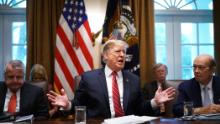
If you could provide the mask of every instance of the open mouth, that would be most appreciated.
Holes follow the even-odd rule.
[[[117,61],[119,62],[117,63],[123,64],[125,62],[123,61],[125,60],[121,59]]]

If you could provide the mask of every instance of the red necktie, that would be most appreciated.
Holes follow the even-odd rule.
[[[17,97],[16,99],[16,94],[12,94],[12,95],[9,102],[8,107],[8,112],[11,113],[15,113],[16,111],[16,101]]]
[[[117,73],[116,72],[112,72],[112,86],[113,100],[113,104],[115,112],[115,117],[119,117],[124,115],[124,113],[120,103],[120,96],[118,88],[117,80],[116,79]]]

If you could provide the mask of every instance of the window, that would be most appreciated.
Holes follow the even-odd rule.
[[[155,12],[155,42],[156,58],[156,62],[160,62],[166,64],[168,67],[168,79],[189,79],[193,77],[193,72],[192,67],[194,58],[200,54],[209,54],[214,56],[214,47],[213,32],[212,9],[212,0],[154,0]]]
[[[22,61],[26,66],[26,50],[27,46],[26,35],[26,11],[25,13],[26,1],[24,0],[1,0],[0,3],[0,57],[0,80],[3,80],[3,71],[5,67],[5,64],[10,60],[14,59],[18,59]]]

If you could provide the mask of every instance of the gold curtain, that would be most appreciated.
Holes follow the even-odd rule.
[[[26,75],[26,79],[28,80],[31,67],[36,63],[42,64],[46,69],[48,74],[49,79],[49,83],[53,81],[54,61],[54,50],[55,46],[56,28],[64,3],[64,0],[27,0],[27,40],[27,60]]]
[[[155,62],[154,34],[154,13],[153,0],[130,0],[131,7],[134,15],[136,27],[138,34],[139,41],[140,45],[140,72],[141,70],[140,75],[141,83],[142,85],[147,82],[149,82],[154,79],[151,71],[152,70],[152,66]]]

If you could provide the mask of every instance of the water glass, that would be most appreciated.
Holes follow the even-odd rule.
[[[75,124],[86,124],[86,106],[75,106]]]
[[[184,103],[184,116],[189,116],[193,115],[193,102],[189,101],[185,102]]]

